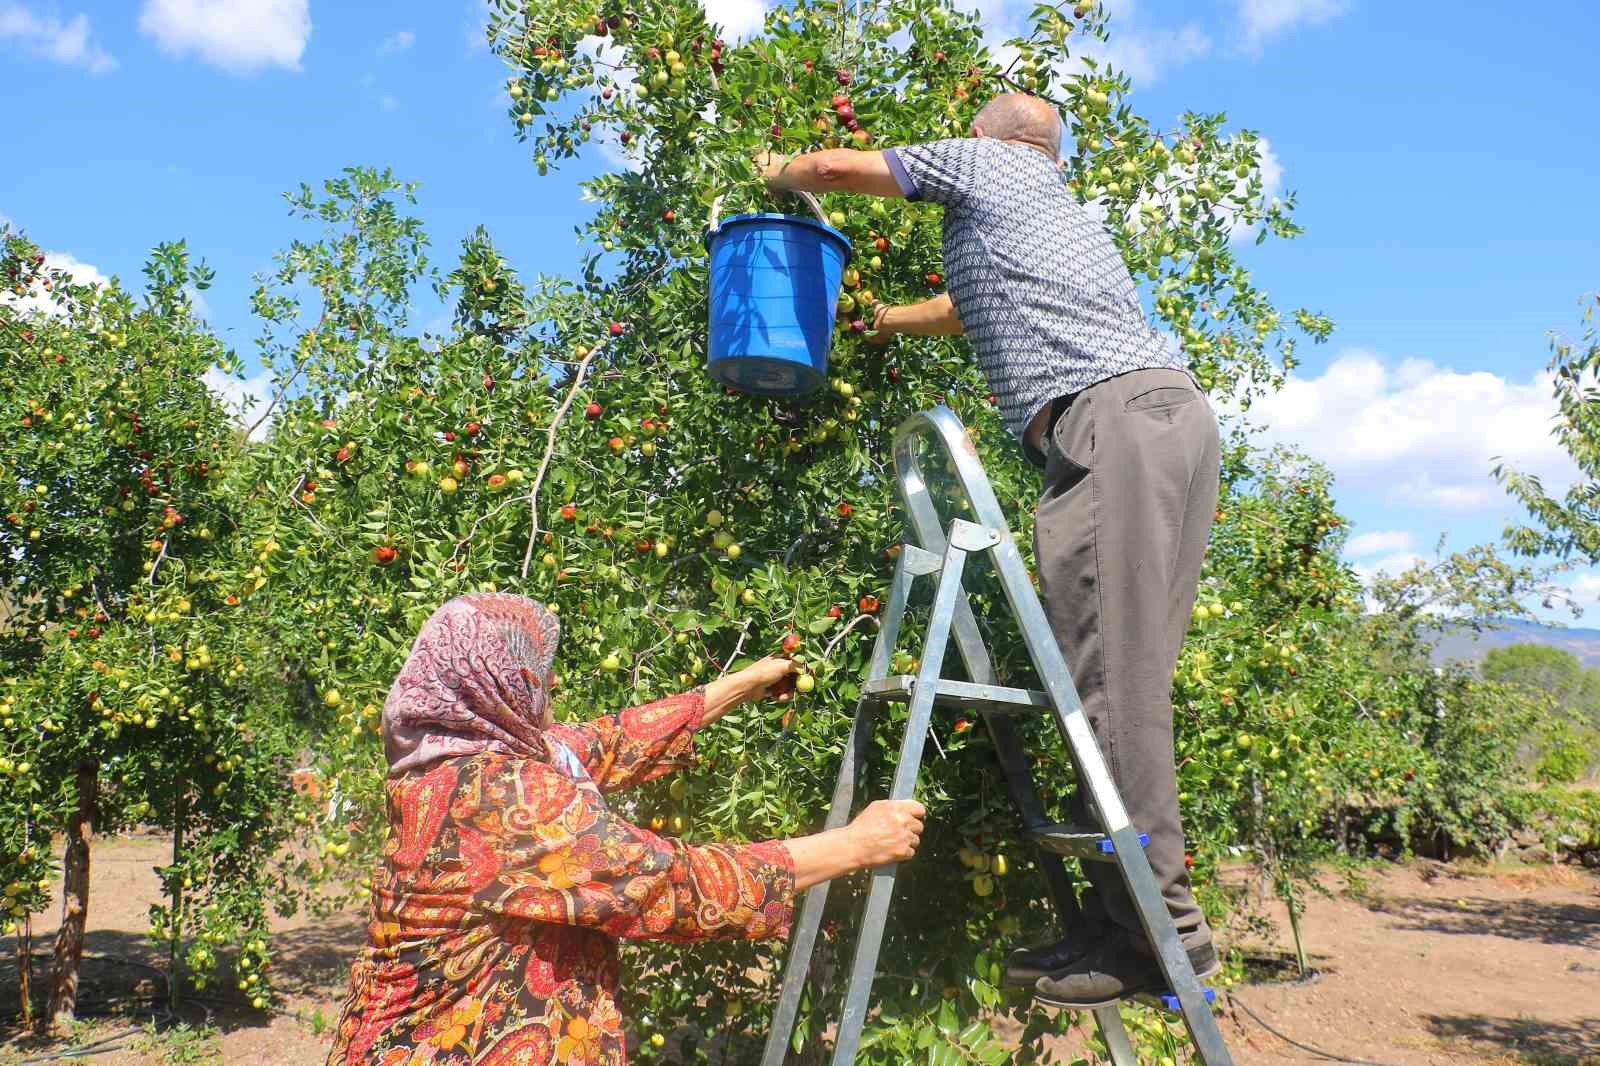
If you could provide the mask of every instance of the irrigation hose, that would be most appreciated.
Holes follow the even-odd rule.
[[[47,1054],[20,1059],[17,1066],[40,1066],[47,1063],[75,1060],[122,1049],[128,1041],[144,1032],[143,1027],[134,1027],[101,1038],[86,1044]],[[115,956],[85,954],[81,957],[86,960],[146,970],[159,976],[166,985],[166,998],[160,1012],[152,1011],[154,1023],[175,1023],[181,1021],[172,1009],[172,987],[170,975],[158,967],[142,962]],[[80,1008],[97,1006],[126,1000],[91,1000],[81,1002]],[[125,998],[135,1000],[148,997],[134,995]]]
[[[1291,1045],[1327,1061],[1349,1064],[1356,1066],[1391,1066],[1391,1064],[1362,1059],[1351,1058],[1331,1053],[1293,1039],[1267,1022],[1234,994],[1230,991],[1227,995],[1230,1006],[1237,1006],[1271,1034]]]

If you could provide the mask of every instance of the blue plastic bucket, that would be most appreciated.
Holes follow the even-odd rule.
[[[840,231],[811,219],[772,213],[731,216],[709,233],[709,373],[720,382],[744,392],[772,396],[800,396],[824,386],[837,302],[846,263],[851,259],[851,244]]]

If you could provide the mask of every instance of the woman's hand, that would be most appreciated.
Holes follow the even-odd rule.
[[[926,811],[923,805],[915,801],[878,800],[870,804],[858,814],[845,829],[855,851],[855,865],[859,868],[868,868],[912,859],[919,845]]]
[[[923,805],[914,801],[881,800],[871,803],[845,827],[785,841],[794,865],[796,891],[803,891],[814,885],[852,872],[912,859],[919,845],[925,811]]]
[[[779,655],[767,657],[744,669],[725,676],[707,685],[705,694],[706,708],[702,718],[702,723],[709,723],[716,720],[744,702],[760,697],[797,669],[795,662],[786,656]]]

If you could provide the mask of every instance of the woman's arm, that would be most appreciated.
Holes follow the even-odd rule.
[[[464,781],[450,812],[457,823],[468,878],[479,906],[507,917],[597,928],[615,937],[679,940],[752,939],[787,935],[794,892],[850,871],[911,858],[920,838],[923,809],[914,802],[878,801],[842,829],[790,840],[737,845],[694,845],[653,834],[611,813],[593,789],[574,784],[544,764],[530,759],[491,758],[479,763],[477,780]],[[502,804],[527,806],[529,818],[502,817]]]
[[[797,892],[856,870],[908,860],[914,856],[923,826],[924,808],[914,801],[876,801],[865,808],[848,826],[783,842],[792,857]]]
[[[651,780],[689,765],[692,757],[692,731],[716,721],[742,703],[754,699],[795,669],[792,659],[774,656],[691,691],[586,722],[551,725],[549,733],[572,750],[603,792],[614,792]]]

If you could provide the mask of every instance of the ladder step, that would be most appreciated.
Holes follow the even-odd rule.
[[[992,713],[1017,713],[1025,711],[1049,711],[1051,707],[1049,696],[1043,691],[938,679],[934,702],[936,706],[958,707]],[[897,675],[879,680],[867,681],[863,689],[863,697],[881,702],[902,702],[911,700],[917,681],[916,675]]]
[[[1181,1012],[1181,1005],[1177,996],[1170,991],[1165,991],[1158,994],[1149,994],[1132,997],[1136,1000],[1153,1007],[1171,1012]],[[1216,999],[1216,993],[1214,988],[1210,986],[1203,986],[1204,1001],[1208,1004],[1214,1004]]]
[[[1109,837],[1097,831],[1064,824],[1048,824],[1031,829],[1029,833],[1041,848],[1062,855],[1086,860],[1109,862],[1115,861],[1115,845]],[[1140,832],[1138,838],[1141,846],[1147,847],[1149,842],[1148,834]]]

